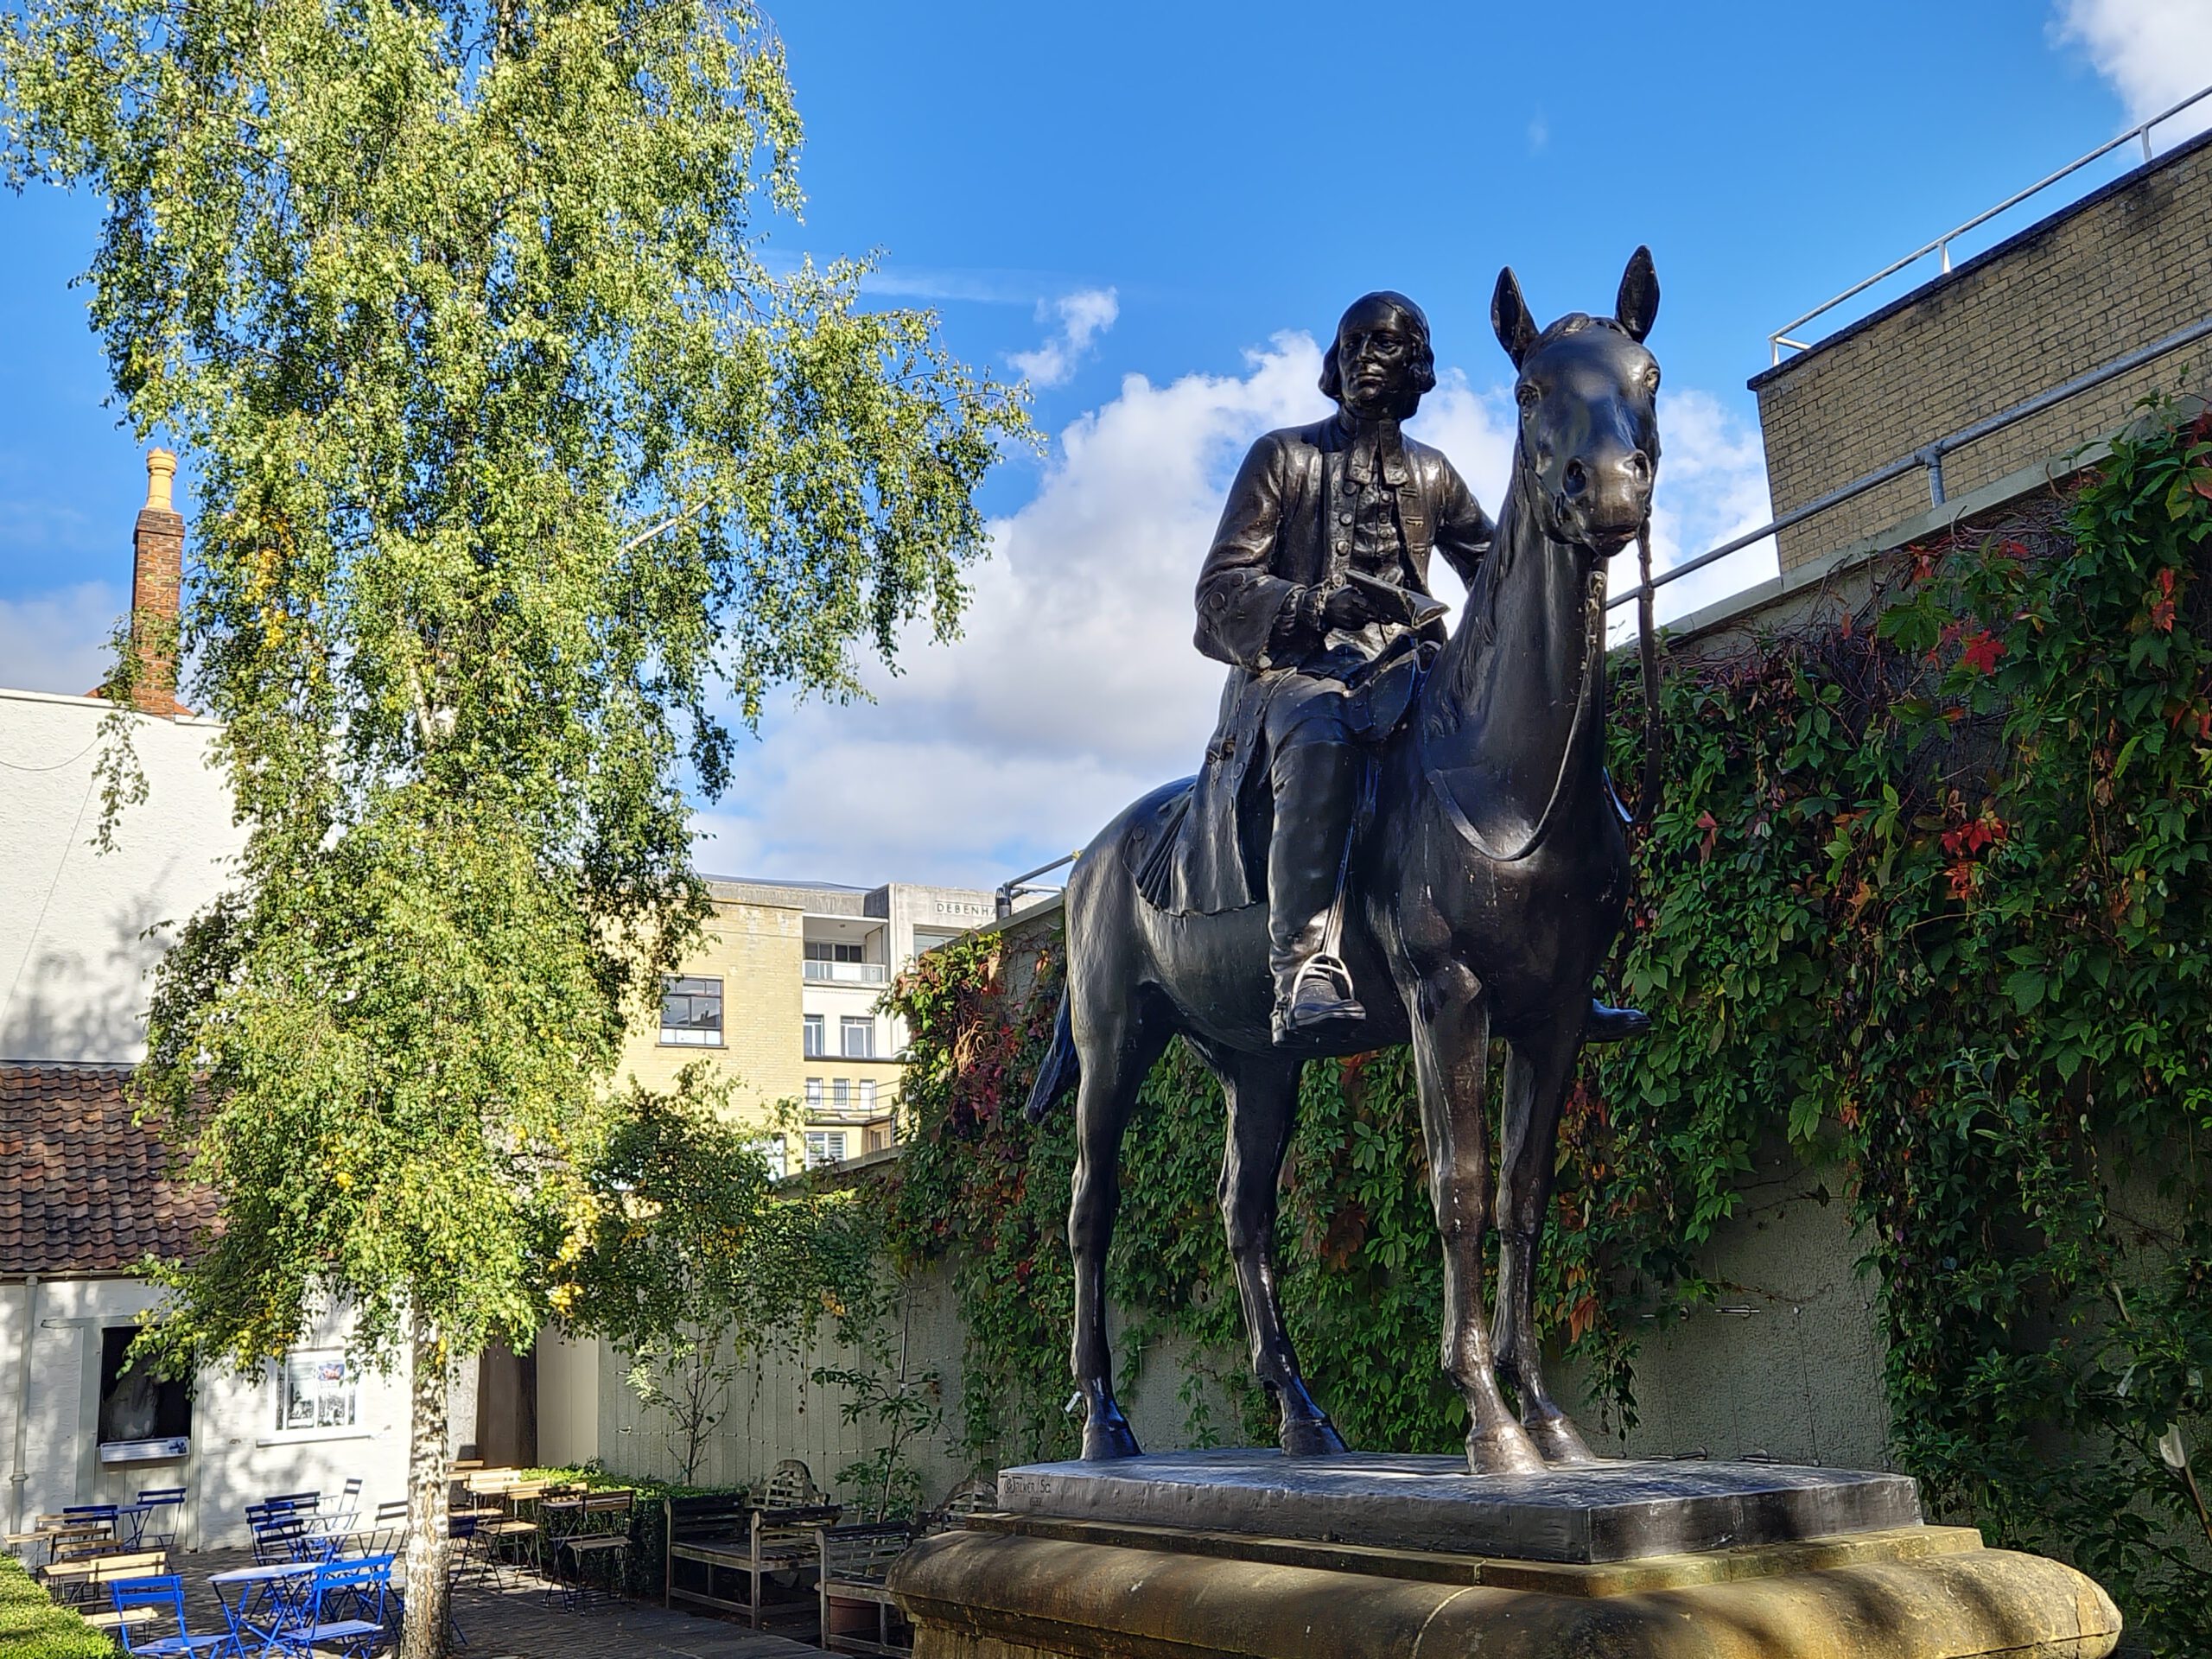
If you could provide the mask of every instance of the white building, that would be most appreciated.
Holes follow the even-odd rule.
[[[212,1212],[206,1192],[167,1178],[175,1163],[153,1126],[134,1127],[125,1085],[143,1050],[149,970],[165,947],[162,926],[181,924],[223,890],[243,840],[222,778],[207,765],[218,727],[181,709],[156,672],[129,718],[148,798],[124,812],[111,851],[95,851],[105,697],[0,690],[0,847],[11,878],[0,885],[0,1518],[12,1532],[67,1504],[124,1501],[145,1488],[187,1487],[179,1542],[187,1548],[244,1542],[243,1504],[274,1492],[339,1490],[358,1476],[365,1505],[405,1496],[407,1377],[351,1375],[343,1363],[343,1322],[328,1321],[296,1351],[250,1376],[205,1371],[189,1389],[120,1375],[121,1351],[158,1293],[130,1270],[144,1255],[181,1255]],[[172,459],[156,450],[135,541],[133,614],[175,617],[184,525],[168,500]]]

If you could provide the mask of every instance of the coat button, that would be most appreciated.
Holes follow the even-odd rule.
[[[1339,512],[1338,517],[1339,523],[1345,525],[1350,525],[1353,521],[1353,514],[1349,509]]]

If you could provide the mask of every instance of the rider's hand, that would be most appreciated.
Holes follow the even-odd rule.
[[[1324,602],[1322,614],[1328,626],[1350,630],[1357,629],[1374,619],[1373,613],[1364,595],[1347,582],[1332,589]]]

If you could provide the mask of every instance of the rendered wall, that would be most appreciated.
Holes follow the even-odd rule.
[[[376,1503],[404,1497],[408,1450],[405,1365],[389,1376],[365,1374],[357,1384],[357,1423],[351,1427],[286,1433],[276,1429],[276,1382],[267,1370],[247,1377],[211,1369],[196,1379],[189,1452],[184,1459],[103,1465],[96,1451],[101,1330],[133,1325],[158,1294],[143,1281],[103,1278],[45,1281],[33,1291],[20,1281],[0,1287],[0,1464],[12,1475],[27,1312],[31,1345],[23,1489],[18,1511],[12,1485],[0,1485],[0,1519],[56,1511],[67,1504],[130,1502],[140,1489],[185,1485],[188,1494],[177,1538],[182,1548],[227,1548],[250,1542],[243,1506],[274,1493],[311,1490],[336,1494],[349,1477],[362,1478],[361,1514],[372,1514]],[[344,1321],[327,1317],[301,1348],[334,1351],[343,1347]]]
[[[2184,144],[1751,380],[1758,399],[1773,510],[1780,516],[1891,461],[2212,315],[2212,134]],[[1955,497],[2118,426],[2145,392],[2202,385],[2212,343],[2200,341],[1953,454],[1945,462],[1946,493]],[[1779,556],[1783,571],[1928,508],[1928,484],[1916,470],[1780,533]]]
[[[99,727],[111,707],[103,700],[0,690],[0,847],[6,854],[6,879],[0,880],[0,1060],[132,1064],[143,1057],[149,971],[166,946],[148,928],[182,922],[227,885],[225,861],[244,845],[220,775],[204,764],[219,727],[207,721],[131,716],[137,756],[149,787],[145,804],[124,810],[115,851],[100,855],[89,842],[100,815]]]

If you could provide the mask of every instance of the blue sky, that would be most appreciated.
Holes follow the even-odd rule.
[[[943,878],[985,884],[1078,843],[1124,799],[1196,760],[1219,674],[1189,646],[1188,588],[1236,454],[1260,429],[1319,413],[1313,343],[1357,293],[1399,287],[1427,308],[1447,377],[1423,423],[1493,503],[1506,448],[1487,302],[1499,264],[1511,263],[1539,314],[1605,306],[1636,243],[1653,247],[1665,297],[1652,342],[1668,373],[1662,554],[1691,554],[1767,516],[1749,376],[1766,363],[1765,334],[1827,296],[2212,79],[2212,0],[1955,0],[1842,7],[1405,4],[1376,11],[1312,4],[1055,6],[846,0],[773,7],[807,125],[804,224],[778,226],[772,246],[822,256],[882,249],[881,301],[934,305],[958,354],[1033,378],[1049,453],[1004,465],[986,489],[999,540],[962,644],[910,650],[874,707],[778,709],[727,797],[702,815],[708,868],[854,880]],[[0,683],[77,692],[97,677],[99,640],[128,601],[128,530],[143,479],[136,446],[104,405],[105,371],[69,282],[92,251],[97,204],[38,191],[0,200],[0,301],[11,349],[0,356]]]

